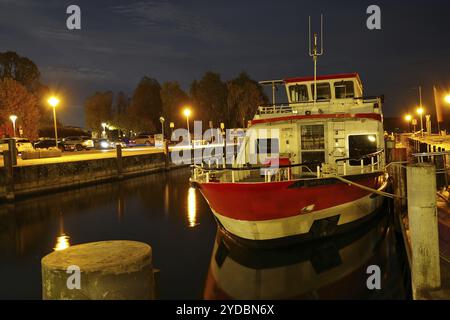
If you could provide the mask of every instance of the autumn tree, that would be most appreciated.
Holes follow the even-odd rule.
[[[36,90],[39,85],[39,81],[40,73],[36,65],[29,59],[25,57],[20,56],[15,52],[9,51],[0,53],[0,79],[9,78],[19,82],[29,90],[32,91]]]
[[[101,130],[101,124],[104,122],[110,122],[112,119],[112,112],[113,94],[110,90],[106,92],[97,92],[91,96],[86,99],[84,107],[85,109],[85,118],[86,126],[90,129],[96,131]]]
[[[38,127],[40,115],[36,97],[31,93],[20,83],[10,78],[5,78],[0,81],[0,122],[3,132],[12,135],[12,125],[10,119],[9,120],[10,115],[17,115],[16,126],[16,135],[18,135],[18,129],[24,130],[22,135],[30,139],[36,139],[38,136]]]
[[[203,120],[205,126],[209,121],[213,121],[213,126],[218,126],[218,123],[226,121],[227,115],[226,109],[227,107],[227,86],[221,79],[220,74],[209,71],[208,70],[199,81],[195,80],[192,83],[190,92],[195,111],[197,112],[196,119]]]
[[[268,103],[268,98],[264,93],[262,87],[255,81],[250,78],[247,73],[242,72],[238,77],[227,82],[228,95],[227,96],[227,123],[228,127],[246,127],[247,121],[252,119],[257,110],[258,106]]]
[[[175,82],[166,82],[162,84],[161,91],[161,97],[163,108],[163,113],[162,113],[166,120],[166,122],[174,122],[177,127],[184,123],[184,119],[181,114],[183,105],[187,105],[189,101],[189,97],[187,93],[183,91],[178,82],[174,81]]]
[[[134,131],[149,132],[155,132],[159,125],[159,118],[162,114],[162,104],[160,92],[161,86],[157,80],[147,77],[143,77],[137,86],[133,93],[132,99],[128,111],[132,119]]]
[[[125,132],[129,131],[133,129],[131,117],[127,111],[128,111],[130,100],[124,92],[120,91],[116,96],[114,107],[113,109],[112,124],[116,127]]]

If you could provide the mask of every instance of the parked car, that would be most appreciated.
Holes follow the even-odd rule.
[[[32,144],[29,139],[23,138],[11,138],[15,140],[16,144],[17,153],[21,153],[25,151],[33,151],[34,149]],[[1,139],[0,142],[0,153],[3,153],[4,150],[8,150],[8,143],[9,139]]]
[[[120,140],[111,140],[103,138],[99,138],[101,139],[94,139],[94,149],[114,149],[118,146],[116,145],[122,145],[120,146],[125,147],[127,146],[126,143]]]
[[[42,139],[44,140],[40,140],[34,144],[34,148],[37,149],[48,149],[54,147],[55,147],[55,139]],[[75,151],[75,145],[71,144],[66,144],[62,141],[58,141],[58,147],[62,152],[67,151]]]
[[[63,140],[65,144],[69,145],[73,145],[77,151],[86,150],[88,150],[94,148],[94,142],[90,137],[84,136],[69,136],[71,137],[67,137]]]
[[[155,144],[155,140],[153,136],[152,135],[148,135],[142,134],[137,136],[133,139],[135,143],[133,144],[137,145],[141,145],[154,146]]]

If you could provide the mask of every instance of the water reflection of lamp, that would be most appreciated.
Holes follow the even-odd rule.
[[[188,215],[189,227],[193,227],[197,225],[196,220],[196,193],[195,189],[191,187],[188,192]]]
[[[66,249],[71,246],[69,241],[70,237],[65,234],[64,229],[64,224],[62,212],[60,212],[59,219],[59,232],[60,236],[57,237],[57,241],[55,246],[54,249],[53,247],[54,251],[58,251]]]
[[[54,249],[54,251],[58,251],[66,249],[71,246],[70,245],[69,239],[70,237],[64,234],[63,234],[59,236],[58,235],[56,245]]]
[[[166,181],[164,192],[164,210],[166,215],[169,214],[170,202],[170,197],[169,186],[167,182]]]

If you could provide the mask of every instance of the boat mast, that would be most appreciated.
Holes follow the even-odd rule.
[[[320,51],[318,50],[317,43],[318,37],[317,33],[313,33],[313,43],[311,40],[311,16],[309,16],[309,56],[313,57],[314,69],[314,92],[313,105],[315,108],[317,97],[317,82],[316,84],[317,78],[317,57],[323,55],[323,16],[321,13],[321,24],[320,47]],[[313,44],[313,46],[311,49],[311,44]]]

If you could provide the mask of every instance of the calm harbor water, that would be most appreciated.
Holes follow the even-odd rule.
[[[283,298],[405,298],[405,260],[388,219],[377,219],[356,232],[331,240],[276,250],[250,250],[236,245],[217,231],[217,227],[209,208],[199,192],[189,187],[188,179],[190,174],[189,170],[182,169],[126,180],[119,183],[110,183],[21,200],[12,205],[0,205],[0,299],[41,299],[40,259],[57,248],[93,241],[124,239],[146,242],[152,246],[154,266],[161,270],[160,277],[159,297],[163,299],[231,298],[255,299],[260,298],[276,299]],[[366,286],[366,267],[373,264],[380,265],[382,277],[382,290],[369,291]]]

